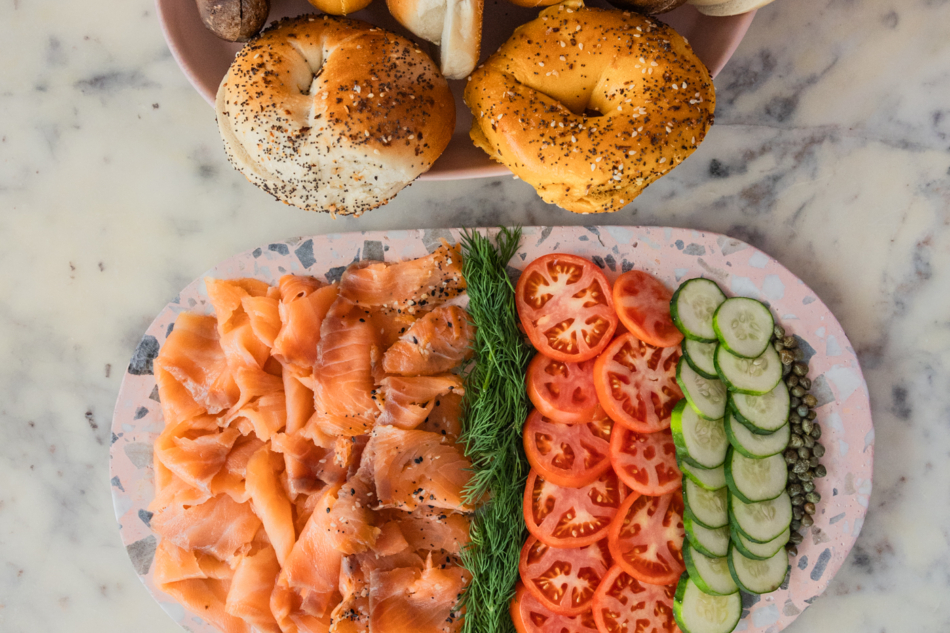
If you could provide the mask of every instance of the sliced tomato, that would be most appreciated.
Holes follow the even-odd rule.
[[[544,543],[557,548],[585,547],[607,536],[608,529],[627,493],[625,486],[611,469],[607,469],[597,480],[585,486],[577,488],[562,487],[545,480],[534,470],[529,473],[524,496],[524,514],[527,527],[530,533]]]
[[[676,365],[680,355],[679,347],[658,348],[647,345],[630,332],[616,338],[596,360],[594,374],[595,386],[601,405],[614,421],[632,430],[642,433],[652,433],[669,428],[672,409],[683,396],[675,377]]]
[[[582,257],[565,254],[548,254],[532,261],[521,274],[516,289],[516,306],[524,329],[535,348],[547,357],[560,361],[580,362],[596,357],[611,340],[618,321],[614,308],[610,284],[603,272],[592,262]]]
[[[595,418],[586,424],[569,425],[552,422],[535,409],[530,413],[523,429],[523,438],[526,455],[531,467],[547,481],[560,486],[575,488],[588,485],[599,478],[610,466],[610,441],[613,421],[598,406]]]
[[[615,565],[607,574],[596,593],[593,602],[593,612],[598,631],[602,633],[673,633],[678,631],[673,614],[673,606],[676,584],[663,586],[642,584],[625,572],[619,565]]]
[[[557,614],[547,608],[530,592],[523,585],[519,585],[510,606],[510,614],[517,633],[598,633],[592,611],[589,607],[585,612],[577,616],[566,616]]]
[[[683,502],[681,493],[676,491],[660,496],[630,496],[619,509],[609,531],[609,548],[614,561],[626,572],[643,583],[658,585],[674,584],[685,569],[682,554],[682,547],[685,534],[683,519]]]
[[[682,486],[682,474],[677,465],[676,458],[676,449],[670,429],[648,434],[637,433],[617,424],[611,435],[610,450],[610,460],[614,469],[623,482],[632,490],[642,495],[658,496],[674,491]]]
[[[591,420],[599,406],[593,378],[594,361],[590,360],[579,363],[554,360],[538,353],[528,365],[526,380],[527,393],[534,406],[546,417],[556,422],[567,424],[577,424]]]
[[[559,614],[571,616],[579,615],[588,610],[595,591],[612,564],[607,541],[603,539],[585,547],[577,548],[552,548],[530,535],[522,550],[519,563],[519,573],[526,588],[548,609]]]
[[[619,318],[629,331],[648,344],[657,347],[666,347],[679,345],[684,336],[673,324],[670,312],[670,303],[673,295],[660,280],[645,272],[637,270],[632,270],[621,275],[614,284],[612,294]]]

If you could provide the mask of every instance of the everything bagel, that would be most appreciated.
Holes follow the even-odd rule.
[[[712,124],[716,98],[710,74],[683,38],[671,28],[651,18],[632,13],[588,8],[574,0],[543,10],[538,18],[520,27],[504,45],[471,75],[463,96],[474,117],[471,132],[474,143],[534,187],[544,200],[578,213],[613,212],[633,200],[646,186],[675,167],[697,148]]]
[[[410,40],[363,22],[326,16],[306,16],[278,23],[241,49],[217,91],[216,108],[219,127],[230,162],[250,181],[283,202],[308,210],[357,215],[385,203],[420,174],[428,170],[448,144],[455,127],[455,105],[447,83],[431,59]]]

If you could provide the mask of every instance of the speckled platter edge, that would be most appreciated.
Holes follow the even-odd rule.
[[[735,631],[775,633],[786,627],[824,591],[854,544],[863,524],[871,488],[874,436],[867,388],[854,350],[836,319],[816,295],[801,281],[771,257],[745,243],[719,234],[674,228],[609,226],[605,227],[526,227],[521,249],[510,265],[517,270],[539,255],[564,251],[592,258],[612,280],[626,270],[641,269],[661,278],[672,289],[688,277],[703,276],[717,281],[728,294],[754,297],[768,303],[788,333],[799,336],[808,360],[826,452],[827,477],[815,481],[822,498],[814,522],[792,563],[790,579],[776,592],[762,596],[743,596],[743,617]],[[167,305],[148,328],[135,351],[121,386],[113,419],[110,458],[111,487],[120,534],[138,576],[166,612],[185,629],[197,633],[212,633],[217,630],[155,587],[150,571],[158,537],[150,530],[148,506],[153,497],[152,444],[164,426],[151,364],[177,315],[186,310],[210,313],[203,278],[253,277],[273,284],[286,273],[307,274],[332,281],[339,278],[347,264],[364,259],[394,261],[421,256],[437,247],[442,239],[457,242],[461,231],[442,229],[337,234],[298,238],[266,245],[226,260],[194,281]]]

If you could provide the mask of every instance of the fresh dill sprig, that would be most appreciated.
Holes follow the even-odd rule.
[[[462,551],[462,563],[474,576],[460,599],[460,605],[466,609],[462,633],[513,633],[515,629],[507,612],[518,576],[518,561],[526,533],[522,510],[523,489],[529,469],[523,450],[522,427],[529,411],[524,385],[525,370],[533,352],[519,330],[514,289],[506,267],[518,249],[522,233],[519,228],[501,228],[494,241],[475,231],[463,232],[463,270],[469,298],[469,313],[477,329],[474,342],[475,364],[466,377],[465,416],[461,440],[473,465],[473,475],[464,492],[465,502],[478,506],[471,526],[469,546]]]

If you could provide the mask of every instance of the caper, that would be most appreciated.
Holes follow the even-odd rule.
[[[812,448],[816,442],[814,438],[809,435],[803,435],[803,442],[804,446],[808,448]]]
[[[805,460],[798,460],[795,464],[792,471],[800,476],[806,472],[810,468],[810,464]]]
[[[804,446],[797,449],[797,451],[799,458],[807,460],[811,457],[811,452],[809,448]]]
[[[795,359],[792,351],[788,350],[782,350],[780,353],[780,358],[783,365],[787,366],[791,366]]]
[[[802,436],[797,434],[792,434],[790,438],[788,446],[796,449],[804,446],[804,440]]]
[[[806,501],[802,495],[791,496],[791,504],[794,506],[802,506]]]
[[[786,379],[786,383],[789,388],[797,387],[800,383],[800,380],[798,376],[794,374],[792,374]]]
[[[789,542],[795,545],[801,544],[805,538],[801,534],[797,532],[793,532],[789,538]]]
[[[796,409],[796,413],[797,413],[804,418],[808,416],[809,412],[808,407],[803,404],[799,404]]]
[[[815,456],[813,456],[808,459],[811,468],[816,468],[819,464],[819,458]]]
[[[825,477],[827,474],[827,470],[825,466],[820,464],[814,469],[814,477],[819,478]]]
[[[786,546],[787,552],[790,557],[794,557],[797,556],[798,552],[797,548],[789,543],[790,544],[786,544]]]
[[[791,410],[797,414],[797,409],[801,403],[801,399],[794,396],[793,395],[790,399]]]
[[[805,482],[810,481],[814,478],[814,474],[809,470],[804,471],[806,472],[797,473],[800,481]]]
[[[791,349],[797,348],[798,346],[797,340],[792,336],[785,336],[782,342],[785,347]]]
[[[797,520],[793,519],[790,523],[790,529],[793,533],[801,527],[800,520]]]
[[[798,459],[798,454],[796,450],[792,449],[789,449],[785,451],[784,457],[787,464],[794,464]]]
[[[806,514],[801,518],[801,523],[802,527],[810,527],[815,523],[811,515]]]
[[[821,430],[818,424],[816,423],[815,422],[813,430],[811,431],[810,436],[815,439],[819,439],[821,436]]]
[[[793,412],[791,412],[789,416],[789,421],[793,424],[799,424],[802,422],[802,418],[797,413]]]
[[[815,485],[813,481],[809,481],[807,482],[803,482],[802,484],[803,490],[804,490],[806,494],[814,491],[815,489]]]
[[[808,412],[808,413],[806,417],[810,420],[815,420],[817,417],[817,412],[813,409]]]
[[[792,424],[790,427],[791,434],[792,433],[804,436],[801,425],[799,424]]]
[[[805,514],[803,508],[799,506],[792,507],[792,515],[794,519],[801,521]]]
[[[804,494],[804,490],[801,484],[795,483],[788,486],[788,491],[791,497],[799,496]]]
[[[822,444],[816,443],[812,450],[813,455],[820,458],[824,456],[826,448]]]
[[[804,363],[800,362],[796,362],[793,366],[793,372],[800,377],[806,376],[808,372],[808,365]]]
[[[782,374],[783,378],[788,376],[791,374],[792,368],[791,370],[792,366],[789,362],[789,364],[784,364],[783,362],[782,367]]]
[[[814,408],[817,404],[817,398],[813,395],[809,393],[809,394],[804,395],[803,399],[803,403],[810,408]]]
[[[811,380],[805,377],[801,377],[798,382],[798,384],[802,386],[804,389],[809,390],[811,386]]]
[[[785,337],[785,330],[781,325],[776,323],[773,329],[773,335],[776,339],[780,340]]]
[[[803,396],[805,396],[806,392],[800,385],[796,385],[790,389],[790,394],[798,398],[802,398],[802,402],[804,402]]]
[[[794,357],[796,361],[803,361],[805,357],[805,352],[801,348],[797,348],[793,350],[793,357]]]
[[[790,482],[798,482],[799,480],[798,476],[797,474],[793,472],[789,472],[787,476],[787,481]],[[792,469],[794,466],[794,464],[789,464],[789,469]]]
[[[775,340],[771,343],[776,352],[781,352],[784,348],[783,344],[782,344],[781,340]]]
[[[801,425],[804,433],[809,435],[813,429],[814,423],[806,418],[803,420]]]
[[[819,502],[821,498],[820,494],[814,491],[806,493],[805,497],[806,501],[815,504]]]

